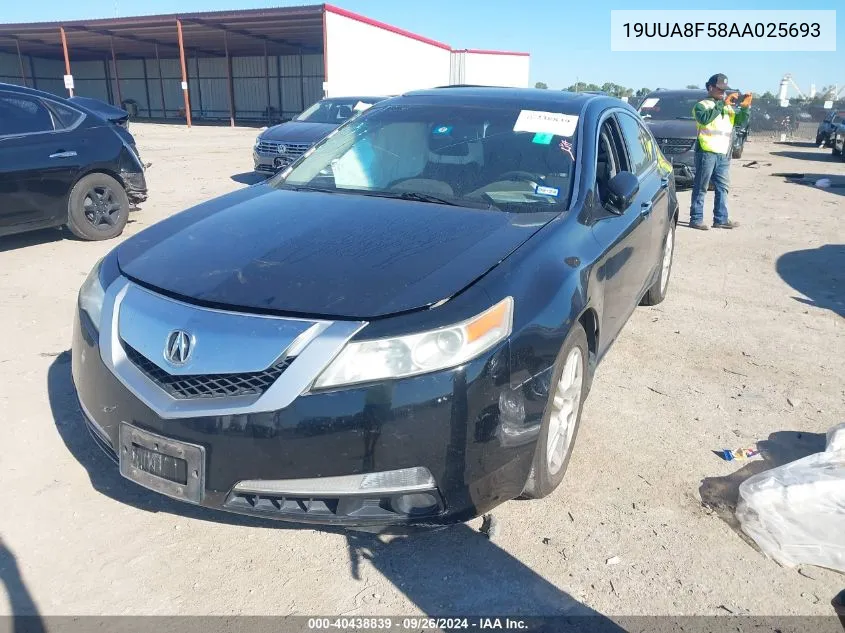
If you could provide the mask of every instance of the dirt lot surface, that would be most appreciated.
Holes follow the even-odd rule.
[[[511,501],[494,511],[501,532],[491,541],[477,531],[481,521],[411,538],[378,538],[360,534],[302,529],[199,509],[162,498],[127,481],[89,439],[76,407],[69,362],[71,323],[78,288],[95,261],[118,243],[80,243],[53,231],[0,239],[0,580],[0,613],[83,614],[553,614],[586,605],[604,614],[828,614],[832,597],[843,588],[843,575],[813,567],[782,569],[746,542],[729,523],[738,483],[751,473],[823,449],[822,432],[845,419],[845,165],[831,159],[830,152],[805,145],[752,141],[732,168],[731,217],[743,223],[739,230],[699,232],[680,227],[669,297],[660,307],[638,309],[598,371],[569,470],[561,488],[545,501]],[[148,168],[150,199],[133,217],[124,238],[193,204],[253,182],[250,150],[257,130],[135,124],[133,130]],[[741,447],[765,439],[767,461],[743,466],[721,460],[712,450]],[[831,189],[787,182],[773,171],[835,176]],[[689,193],[681,193],[682,223],[687,221]]]

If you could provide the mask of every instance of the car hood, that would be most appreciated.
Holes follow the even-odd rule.
[[[331,124],[290,121],[269,128],[260,135],[263,140],[297,143],[316,143],[339,126]]]
[[[125,275],[138,282],[184,299],[215,306],[314,317],[372,319],[422,308],[458,293],[496,265],[551,219],[555,214],[516,214],[349,194],[292,191],[261,184],[218,198],[173,216],[149,228],[123,243],[117,250],[118,264]]]
[[[645,122],[652,133],[658,140],[662,138],[684,138],[693,139],[697,137],[697,129],[695,120],[652,120],[646,119]]]

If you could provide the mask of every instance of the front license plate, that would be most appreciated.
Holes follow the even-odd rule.
[[[119,432],[119,457],[120,471],[123,476],[154,491],[182,500],[197,503],[201,502],[204,486],[204,478],[205,454],[202,446],[181,442],[139,429],[127,423],[122,423]]]

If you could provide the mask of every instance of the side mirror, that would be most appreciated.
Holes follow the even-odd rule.
[[[621,215],[632,203],[639,191],[639,182],[637,177],[631,172],[624,171],[616,174],[609,182],[608,187],[609,198],[607,206],[608,210]]]

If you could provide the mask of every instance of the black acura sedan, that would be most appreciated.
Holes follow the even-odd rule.
[[[81,288],[74,328],[72,371],[82,411],[93,438],[118,465],[122,476],[160,493],[203,506],[297,522],[354,526],[375,530],[398,524],[440,525],[468,520],[511,498],[548,496],[563,480],[594,371],[637,305],[663,301],[671,270],[678,209],[670,167],[634,109],[614,98],[534,90],[452,87],[411,93],[379,103],[332,133],[290,167],[265,182],[207,202],[162,221],[119,245],[96,266]]]
[[[130,204],[143,202],[147,197],[147,187],[143,168],[132,136],[125,128],[112,124],[82,102],[68,100],[45,92],[0,83],[0,236],[32,230],[65,225],[79,238],[89,240],[111,239],[121,234],[128,220]]]

